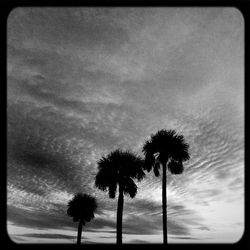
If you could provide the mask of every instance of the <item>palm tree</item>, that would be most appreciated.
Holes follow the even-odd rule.
[[[97,207],[97,204],[95,198],[89,195],[85,194],[77,193],[68,203],[68,207],[67,214],[72,217],[73,217],[73,221],[75,222],[79,221],[78,228],[77,240],[77,244],[81,244],[82,225],[86,225],[84,224],[94,218],[94,213]]]
[[[159,168],[162,167],[162,201],[163,223],[163,243],[167,245],[167,220],[166,201],[167,197],[166,195],[167,167],[171,174],[181,174],[184,170],[182,162],[188,160],[190,156],[188,151],[189,145],[185,141],[183,136],[178,134],[173,130],[159,130],[156,134],[152,135],[150,139],[146,141],[143,147],[143,152],[145,156],[145,164],[144,168],[149,172],[153,169],[155,176],[160,176]]]
[[[119,191],[117,210],[117,244],[122,244],[122,218],[123,214],[124,194],[134,198],[137,192],[137,186],[134,181],[135,178],[139,181],[143,179],[144,175],[143,167],[144,163],[143,159],[139,157],[128,151],[122,151],[118,149],[112,152],[105,157],[102,157],[98,162],[98,168],[99,170],[96,176],[95,183],[96,187],[103,191],[109,191],[109,197],[113,199],[115,198],[117,187],[118,185],[118,193]]]

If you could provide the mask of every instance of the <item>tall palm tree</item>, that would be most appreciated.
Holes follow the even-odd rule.
[[[99,170],[96,176],[95,183],[96,187],[103,191],[108,191],[110,199],[115,197],[118,185],[118,189],[119,197],[118,195],[117,216],[117,244],[122,244],[122,218],[123,214],[124,194],[134,198],[137,192],[137,186],[134,181],[135,178],[139,181],[143,179],[144,175],[143,167],[144,163],[143,159],[139,157],[128,151],[122,151],[118,149],[112,152],[105,157],[102,157],[98,162],[98,168]]]
[[[185,141],[183,136],[178,134],[173,130],[159,130],[156,134],[152,135],[150,139],[146,141],[143,147],[143,152],[145,156],[145,164],[144,168],[149,172],[153,169],[155,176],[159,176],[160,174],[159,169],[162,168],[162,201],[163,223],[163,243],[167,245],[167,220],[166,201],[167,197],[166,190],[167,169],[173,174],[181,174],[184,170],[182,162],[188,160],[190,156],[188,151],[189,145]]]
[[[85,194],[77,193],[68,203],[68,207],[67,214],[72,217],[73,217],[73,221],[75,222],[79,221],[78,225],[77,244],[81,244],[82,225],[83,226],[87,222],[94,218],[94,213],[97,207],[97,204],[95,198],[89,195]]]

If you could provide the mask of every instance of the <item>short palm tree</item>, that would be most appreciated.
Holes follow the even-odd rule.
[[[163,223],[163,243],[167,245],[167,220],[166,201],[167,197],[166,195],[167,167],[171,174],[181,174],[184,170],[182,162],[188,160],[190,156],[188,151],[189,145],[185,141],[183,136],[178,134],[173,130],[159,130],[156,134],[152,135],[150,139],[146,141],[143,147],[143,152],[145,156],[145,164],[144,168],[149,172],[153,169],[155,176],[160,176],[159,168],[162,167],[162,201]]]
[[[132,198],[134,198],[137,192],[137,186],[133,180],[135,179],[139,181],[143,179],[144,175],[143,167],[144,163],[143,159],[139,157],[128,151],[122,151],[118,149],[112,152],[105,157],[103,157],[99,160],[98,165],[99,170],[96,176],[95,183],[96,187],[103,191],[108,191],[110,199],[115,197],[118,185],[118,193],[119,191],[117,210],[117,244],[122,244],[122,218],[123,214],[124,194],[128,195]]]
[[[75,222],[79,221],[78,225],[77,244],[81,244],[82,225],[83,226],[87,222],[94,218],[94,213],[97,207],[97,204],[95,198],[89,195],[85,194],[77,193],[68,203],[68,207],[67,214],[72,217],[73,217],[73,221]]]

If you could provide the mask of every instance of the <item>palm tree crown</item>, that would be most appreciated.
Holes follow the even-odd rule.
[[[74,222],[81,221],[84,226],[85,224],[85,222],[89,222],[90,220],[94,218],[94,213],[97,207],[97,204],[95,198],[89,195],[85,194],[77,193],[68,203],[68,207],[67,214],[72,217]]]
[[[185,141],[183,136],[178,134],[173,130],[159,130],[156,134],[152,135],[150,139],[146,141],[143,147],[143,151],[145,155],[145,168],[148,172],[153,168],[155,175],[159,177],[159,172],[160,164],[168,164],[169,171],[173,174],[181,174],[183,171],[183,167],[182,162],[188,160],[190,156],[188,151],[189,145]]]
[[[96,187],[103,191],[107,191],[108,190],[110,198],[115,198],[117,187],[118,184],[123,186],[123,190],[124,194],[128,194],[131,198],[135,197],[137,191],[137,187],[133,180],[133,179],[137,179],[138,181],[142,180],[144,176],[143,165],[144,161],[139,157],[133,154],[128,151],[122,151],[118,149],[112,152],[105,157],[103,157],[99,160],[98,165],[99,172],[97,173],[95,183]]]

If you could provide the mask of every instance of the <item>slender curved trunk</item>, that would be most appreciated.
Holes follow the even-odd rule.
[[[162,204],[163,222],[163,244],[167,244],[167,211],[166,207],[167,199],[167,195],[166,178],[166,163],[163,163],[162,166],[163,171],[162,180]]]
[[[82,222],[83,221],[79,220],[78,228],[77,241],[77,245],[80,245],[81,243],[82,228]]]
[[[123,188],[121,184],[119,186],[119,195],[118,199],[117,214],[117,244],[120,245],[122,244],[122,224],[123,208],[124,199],[123,192]]]

